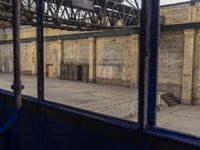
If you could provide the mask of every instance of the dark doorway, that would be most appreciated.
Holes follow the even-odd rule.
[[[78,65],[78,78],[79,82],[81,80],[83,80],[83,67],[80,65]]]

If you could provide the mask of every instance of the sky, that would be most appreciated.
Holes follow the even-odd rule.
[[[167,4],[171,4],[181,2],[190,1],[188,0],[160,0],[160,4],[162,5]]]
[[[189,0],[160,0],[160,5],[172,4],[182,2],[191,1]],[[134,0],[130,0],[128,1],[133,3],[131,4],[135,4]],[[139,4],[140,6],[141,4],[141,0],[137,0]],[[126,1],[125,3],[127,4]]]

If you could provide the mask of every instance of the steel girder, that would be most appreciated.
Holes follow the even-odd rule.
[[[71,30],[97,30],[117,28],[122,28],[130,26],[139,26],[139,9],[133,5],[129,6],[121,2],[124,0],[90,0],[94,6],[90,8],[86,8],[79,6],[75,6],[73,3],[74,0],[44,0],[45,7],[44,18],[44,27],[57,28]],[[23,25],[36,25],[36,11],[35,13],[36,5],[36,0],[21,0],[22,6],[21,12],[22,18],[21,16],[21,21]],[[12,22],[12,0],[0,0],[0,27],[5,28],[10,27]]]

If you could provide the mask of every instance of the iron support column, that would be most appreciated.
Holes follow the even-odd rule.
[[[142,3],[141,19],[140,38],[140,56],[139,83],[139,114],[138,119],[140,124],[140,128],[142,132],[146,130],[149,127],[155,126],[156,122],[156,106],[157,84],[157,56],[158,50],[159,28],[159,0],[143,0]]]
[[[14,90],[14,94],[15,106],[17,111],[20,110],[21,106],[21,92],[23,88],[21,81],[21,74],[20,57],[20,16],[21,0],[13,0],[13,49],[14,61],[13,65],[14,71],[14,79],[13,84],[11,88]]]
[[[37,0],[36,2],[37,18],[37,83],[38,99],[39,101],[44,100],[44,47],[43,28],[43,19],[44,5],[44,1],[42,0]]]

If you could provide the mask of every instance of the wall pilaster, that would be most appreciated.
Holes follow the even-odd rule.
[[[89,81],[91,82],[95,82],[96,80],[96,39],[92,37],[93,38],[90,38],[88,39],[89,43]]]
[[[195,40],[195,35],[196,33],[194,29],[189,29],[184,31],[184,40],[185,38],[184,45],[184,57],[183,68],[182,85],[182,98],[181,102],[184,104],[192,104],[192,100],[193,78],[194,58]]]

